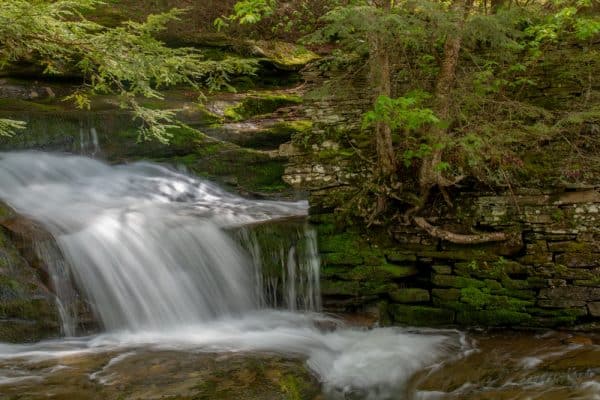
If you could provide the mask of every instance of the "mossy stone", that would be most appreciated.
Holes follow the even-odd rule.
[[[443,326],[453,324],[455,319],[455,313],[451,310],[425,306],[418,306],[395,304],[389,306],[394,322],[414,326]]]
[[[447,275],[439,274],[433,274],[432,279],[432,283],[436,286],[442,287],[463,288],[472,287],[476,287],[480,288],[485,286],[485,283],[479,280],[474,279],[460,276]]]
[[[392,301],[398,303],[419,303],[426,302],[430,301],[430,294],[428,290],[416,288],[403,288],[389,293],[389,296]]]
[[[360,283],[356,281],[325,280],[321,280],[321,291],[322,295],[329,296],[355,296],[359,294],[360,290]]]
[[[511,327],[525,325],[532,320],[532,316],[527,313],[503,309],[499,309],[497,310],[484,310],[462,311],[457,313],[457,322],[463,325],[498,326]]]
[[[324,264],[331,265],[359,265],[363,263],[363,258],[355,254],[343,253],[326,253],[322,255],[322,260]]]
[[[407,263],[416,262],[417,258],[415,254],[410,252],[388,251],[386,251],[385,254],[386,259],[391,263],[405,264]]]
[[[234,121],[242,121],[255,116],[268,114],[272,113],[278,109],[287,106],[297,105],[302,103],[302,98],[298,96],[275,93],[260,93],[246,97],[236,104],[224,110],[224,115],[225,117]]]
[[[432,291],[432,295],[434,299],[436,298],[441,300],[454,301],[459,300],[461,296],[461,292],[460,289],[453,288],[451,289],[447,289],[433,288]]]

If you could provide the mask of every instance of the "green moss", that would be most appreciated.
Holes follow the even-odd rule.
[[[282,144],[290,141],[294,135],[303,133],[310,130],[312,125],[309,121],[289,121],[285,122],[279,122],[256,131],[236,133],[230,137],[225,137],[225,139],[239,145],[247,148],[269,150],[276,149]]]
[[[302,400],[302,394],[300,388],[301,383],[294,375],[288,374],[283,377],[280,381],[280,387],[285,396],[286,400]]]
[[[457,313],[457,322],[464,325],[500,326],[510,327],[514,326],[525,325],[532,320],[531,314],[503,309],[499,309],[497,310],[464,311],[462,311]]]
[[[265,153],[247,149],[228,143],[214,140],[195,130],[188,128],[179,132],[176,138],[170,146],[145,149],[150,154],[161,153],[160,157],[152,157],[155,161],[185,166],[191,172],[217,181],[226,184],[233,182],[241,190],[253,193],[268,193],[288,191],[289,187],[282,179],[285,169],[285,160],[271,157]]]
[[[424,306],[391,305],[389,306],[394,322],[414,326],[441,326],[450,325],[454,323],[455,312],[451,310]]]
[[[497,256],[486,251],[482,250],[470,250],[467,249],[463,250],[437,251],[423,250],[425,251],[416,251],[417,256],[443,260],[472,261],[495,261],[497,258]]]
[[[531,307],[526,311],[534,317],[537,325],[549,327],[569,326],[575,324],[579,318],[587,315],[587,310],[584,308],[580,308],[562,309],[554,310]]]
[[[475,310],[489,309],[490,310],[498,310],[502,309],[510,311],[523,311],[528,307],[532,307],[534,303],[533,299],[532,301],[501,295],[492,294],[490,287],[479,288],[471,287],[461,288],[461,295],[460,300],[471,307]]]
[[[0,219],[4,219],[10,217],[14,215],[13,211],[8,207],[4,205],[4,204],[0,202]]]
[[[515,280],[513,279],[506,278],[502,279],[502,285],[508,289],[519,290],[523,290],[530,289],[530,285],[528,281],[524,280]]]
[[[325,253],[334,252],[344,253],[357,254],[363,246],[362,241],[358,235],[349,232],[345,232],[340,234],[318,237],[320,251]]]
[[[321,291],[322,295],[329,296],[355,296],[359,294],[360,290],[360,283],[356,281],[325,280],[321,280]]]
[[[394,279],[410,277],[418,274],[418,270],[416,266],[403,266],[388,264],[386,264],[378,267],[379,269],[384,271],[389,274],[391,278],[396,278]]]
[[[438,299],[446,301],[456,301],[460,299],[461,295],[461,290],[459,289],[454,288],[450,289],[443,289],[436,288],[432,289],[432,296],[434,299]]]
[[[497,291],[502,290],[502,285],[498,282],[494,280],[486,279],[484,282],[487,288],[492,291]]]
[[[21,112],[28,113],[32,112],[35,113],[49,113],[65,111],[65,108],[58,104],[52,104],[48,102],[37,102],[25,100],[17,99],[0,99],[0,112],[5,113],[12,113],[16,112],[23,113]]]
[[[307,64],[319,58],[319,56],[304,47],[289,43],[274,41],[260,41],[256,43],[260,49],[267,58],[280,69],[287,70],[298,70]]]
[[[238,103],[224,110],[224,116],[229,119],[236,121],[241,121],[252,117],[271,113],[282,107],[301,104],[303,99],[298,96],[272,93],[259,93],[246,97]]]
[[[460,276],[447,275],[437,274],[433,274],[432,283],[437,286],[444,287],[463,288],[472,287],[476,287],[480,288],[485,286],[485,283],[479,280],[464,277]]]
[[[433,265],[432,268],[433,271],[438,274],[444,274],[448,275],[452,274],[452,267],[447,265]]]
[[[390,298],[393,302],[402,303],[416,303],[427,302],[430,300],[430,296],[429,291],[424,289],[414,288],[404,288],[393,291],[389,293]]]
[[[416,262],[417,258],[415,254],[411,252],[390,251],[386,251],[385,256],[388,262],[393,263],[405,264],[408,263]]]
[[[283,132],[291,134],[289,135],[296,134],[301,134],[308,133],[313,129],[313,124],[311,120],[294,120],[290,121],[279,122],[270,129],[274,132]]]
[[[492,290],[493,294],[511,297],[518,299],[525,300],[536,300],[536,292],[532,290],[519,290],[502,288],[497,290]]]
[[[389,281],[394,279],[398,279],[416,275],[418,272],[415,266],[400,266],[387,264],[387,265],[372,266],[362,265],[349,269],[346,275],[346,278],[351,280],[374,281]]]
[[[330,265],[359,265],[363,263],[363,259],[356,254],[342,253],[327,253],[322,256],[323,263]]]
[[[366,281],[361,283],[359,295],[361,296],[374,298],[375,297],[379,297],[383,295],[391,292],[397,289],[397,285],[390,283],[386,281],[383,282],[371,280]]]
[[[461,295],[460,300],[465,303],[477,309],[482,309],[490,304],[491,296],[487,290],[487,288],[480,290],[474,287],[467,287],[461,289]]]

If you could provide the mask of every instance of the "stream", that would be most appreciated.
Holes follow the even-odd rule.
[[[319,259],[314,231],[302,220],[308,213],[308,203],[250,200],[228,193],[211,183],[155,164],[142,162],[113,166],[86,157],[36,152],[0,153],[0,199],[23,215],[43,225],[54,238],[65,262],[66,271],[53,271],[54,280],[68,276],[89,304],[102,330],[94,335],[80,336],[72,294],[67,285],[54,282],[64,338],[31,344],[0,344],[0,399],[19,399],[367,399],[600,399],[600,342],[593,335],[576,341],[564,333],[466,332],[407,328],[364,328],[320,312]],[[252,228],[289,220],[295,222],[291,242],[284,236],[264,242]]]

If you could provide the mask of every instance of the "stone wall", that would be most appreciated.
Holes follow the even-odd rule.
[[[419,325],[463,325],[540,327],[573,326],[598,328],[600,320],[600,193],[597,188],[582,191],[529,195],[498,195],[471,193],[461,195],[457,212],[453,218],[438,218],[435,223],[442,226],[468,226],[482,230],[515,231],[515,241],[482,245],[457,245],[433,238],[413,226],[398,226],[392,229],[392,239],[387,233],[346,227],[336,222],[332,214],[313,215],[313,220],[319,232],[319,242],[323,260],[322,283],[325,308],[330,311],[378,311],[382,320],[400,324]]]

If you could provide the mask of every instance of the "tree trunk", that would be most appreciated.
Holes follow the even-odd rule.
[[[453,7],[460,15],[454,33],[449,35],[444,45],[444,56],[435,89],[434,110],[437,116],[443,121],[449,123],[452,117],[451,112],[453,88],[456,80],[456,73],[461,47],[463,29],[474,0],[454,0]],[[452,204],[445,188],[456,184],[463,177],[456,177],[452,179],[446,178],[438,167],[442,161],[443,150],[448,138],[448,130],[440,127],[433,127],[431,133],[432,143],[437,144],[432,151],[431,155],[423,160],[420,173],[421,208],[425,205],[431,189],[435,186],[439,187],[447,203]],[[506,241],[512,237],[508,234],[503,232],[480,233],[467,235],[454,233],[432,225],[422,217],[413,217],[415,224],[433,236],[450,242],[462,244],[475,244],[491,242]]]
[[[390,127],[386,124],[382,122],[376,122],[375,131],[376,147],[379,171],[383,177],[390,177],[396,173],[396,167],[395,152],[393,147],[391,131]],[[381,39],[376,39],[376,55],[372,61],[373,72],[377,78],[378,82],[377,96],[386,96],[391,97],[392,93],[391,88],[391,68],[389,55],[384,46]]]
[[[375,95],[375,100],[380,96],[392,97],[392,68],[389,53],[385,39],[374,33],[371,38],[371,48],[372,52],[371,63],[371,76],[374,81],[377,91]],[[375,127],[376,150],[377,154],[379,174],[386,179],[392,176],[396,173],[397,168],[390,127],[384,123],[378,122]],[[391,0],[379,0],[374,2],[375,6],[385,11],[383,12],[390,12],[392,5]]]
[[[461,47],[462,33],[467,16],[473,4],[473,0],[455,0],[453,8],[461,13],[454,34],[450,34],[446,40],[444,48],[444,56],[435,89],[434,106],[435,113],[442,121],[450,122],[451,116],[452,93],[456,78],[456,71]],[[430,156],[425,158],[422,163],[419,177],[421,196],[424,202],[433,186],[437,185],[441,188],[452,186],[456,181],[445,178],[439,168],[442,158],[444,145],[447,140],[447,128],[433,127],[430,133],[431,141],[434,145]]]
[[[494,14],[498,12],[501,8],[505,6],[506,1],[504,0],[491,0],[491,12]]]

